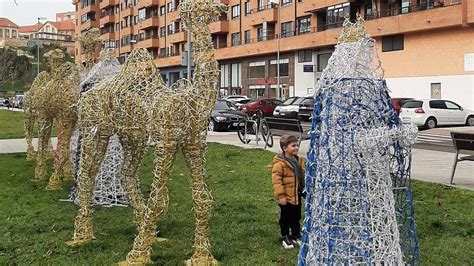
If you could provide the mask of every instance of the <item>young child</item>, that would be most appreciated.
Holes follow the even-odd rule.
[[[288,135],[281,136],[280,143],[282,153],[276,155],[273,160],[272,180],[275,197],[279,200],[280,213],[280,217],[279,221],[282,238],[283,247],[286,249],[294,248],[296,244],[301,245],[300,232],[301,206],[301,201],[304,191],[305,164],[304,159],[298,157],[299,145],[298,139],[294,136]],[[290,235],[291,228],[291,237]]]

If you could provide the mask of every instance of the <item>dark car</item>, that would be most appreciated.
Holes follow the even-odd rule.
[[[234,103],[226,100],[217,100],[216,104],[213,109],[211,113],[211,117],[209,118],[208,127],[208,131],[213,131],[226,130],[232,127],[236,127],[239,119],[239,116],[231,114],[225,113],[231,111],[237,111],[237,108]]]
[[[301,103],[299,106],[298,119],[303,120],[310,120],[312,114],[314,109],[314,98],[312,97],[306,97]]]
[[[249,102],[239,107],[240,110],[249,114],[250,115],[252,115],[258,112],[262,113],[264,117],[272,116],[275,108],[283,103],[282,101],[275,99],[269,99],[263,98],[261,99],[257,99]]]
[[[394,108],[397,113],[398,114],[399,114],[404,103],[410,100],[413,100],[413,98],[392,98],[392,104]]]

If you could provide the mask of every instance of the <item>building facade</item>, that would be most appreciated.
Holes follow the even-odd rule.
[[[19,26],[7,18],[0,18],[0,39],[18,39],[19,37]]]
[[[59,22],[70,21],[74,22],[76,17],[75,16],[75,11],[70,11],[66,12],[56,13],[56,22]]]
[[[355,19],[358,13],[366,19],[365,26],[377,42],[377,48],[387,81],[393,97],[436,98],[440,97],[455,101],[468,108],[474,109],[474,0],[359,0],[216,0],[229,6],[229,10],[211,25],[212,37],[221,69],[221,76],[218,86],[221,95],[244,94],[253,97],[274,97],[278,94],[283,98],[295,95],[302,96],[311,93],[334,48],[345,16]],[[187,36],[183,29],[177,8],[180,0],[72,0],[76,7],[76,29],[78,34],[93,27],[100,28],[104,48],[114,49],[117,57],[124,59],[134,47],[146,47],[154,57],[162,75],[171,83],[178,77],[186,77],[183,55],[186,51]],[[80,48],[76,43],[76,61],[84,60]]]

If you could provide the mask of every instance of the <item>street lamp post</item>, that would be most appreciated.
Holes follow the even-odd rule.
[[[280,99],[281,98],[280,93],[280,41],[282,29],[281,28],[280,14],[281,0],[279,0],[278,5],[278,18],[277,20],[279,32],[277,32],[277,76],[277,82],[276,95],[276,99]]]
[[[39,17],[37,18],[38,24],[36,36],[37,42],[37,74],[39,74],[40,70],[40,56],[39,39],[40,21],[47,19],[44,17]]]

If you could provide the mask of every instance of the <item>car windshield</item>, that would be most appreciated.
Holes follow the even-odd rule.
[[[421,108],[423,104],[423,102],[421,101],[408,101],[403,104],[402,108]]]
[[[214,109],[215,110],[235,110],[237,109],[235,105],[232,103],[228,101],[217,101],[215,106]]]
[[[303,102],[300,104],[307,105],[314,104],[313,98],[305,98]]]
[[[297,98],[290,98],[286,100],[283,102],[283,105],[289,105],[293,103]]]
[[[301,98],[297,98],[292,104],[293,105],[298,105],[302,103],[306,98],[302,97]]]

